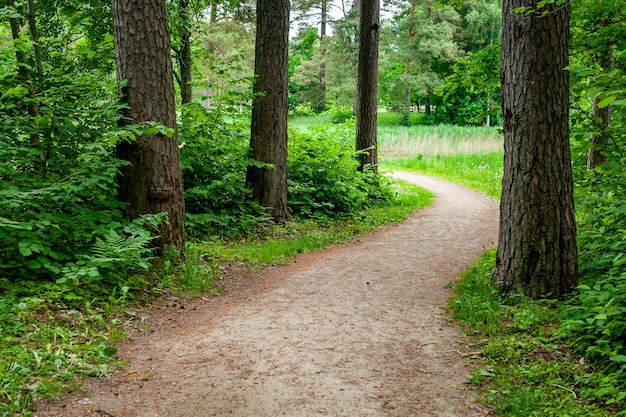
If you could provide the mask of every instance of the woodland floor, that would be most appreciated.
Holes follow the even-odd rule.
[[[494,415],[475,401],[476,394],[466,382],[473,365],[461,354],[467,350],[460,330],[446,321],[442,309],[451,294],[450,283],[475,262],[481,253],[494,245],[497,237],[497,201],[449,182],[401,172],[395,175],[436,193],[435,204],[417,212],[404,223],[320,252],[302,255],[287,265],[271,268],[254,277],[231,274],[224,280],[225,292],[221,296],[169,303],[141,313],[144,328],[119,345],[118,355],[128,364],[112,373],[110,377],[86,380],[83,389],[55,402],[36,402],[34,416],[194,417],[217,416],[257,417],[289,416],[402,417],[420,416],[467,417]]]

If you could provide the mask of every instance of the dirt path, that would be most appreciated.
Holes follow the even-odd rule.
[[[480,194],[447,182],[411,174],[399,173],[395,175],[437,193],[436,204],[418,212],[406,222],[354,242],[314,254],[304,255],[288,266],[276,268],[243,289],[190,306],[174,306],[164,312],[155,312],[146,318],[153,328],[120,345],[120,355],[128,359],[128,366],[108,378],[88,382],[83,392],[54,404],[38,404],[34,416],[97,416],[174,417],[235,416],[239,417],[310,416],[356,417],[409,416],[463,417],[488,415],[488,410],[473,402],[475,395],[464,382],[471,370],[459,354],[461,331],[444,323],[441,308],[451,293],[446,287],[461,271],[469,267],[486,248],[493,246],[497,235],[497,202]]]

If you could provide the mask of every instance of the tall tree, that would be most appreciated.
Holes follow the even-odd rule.
[[[141,123],[149,121],[157,122],[169,129],[169,133],[142,134],[132,142],[121,142],[117,148],[118,157],[130,163],[121,170],[118,193],[120,200],[127,203],[126,215],[130,220],[147,213],[166,213],[169,219],[161,225],[159,246],[172,245],[184,250],[184,207],[179,149],[177,140],[173,77],[166,6],[166,0],[112,0],[118,85],[122,101],[127,105],[122,123]]]
[[[326,70],[327,34],[327,28],[330,16],[329,10],[332,5],[332,0],[297,0],[292,2],[292,7],[300,13],[299,19],[309,19],[314,16],[317,17],[319,14],[319,24],[320,28],[319,33],[320,57],[319,61],[318,92],[318,96],[315,103],[316,110],[320,111],[324,111],[326,107]]]
[[[569,133],[569,75],[565,68],[568,64],[569,40],[569,3],[548,6],[545,13],[534,11],[528,14],[516,13],[515,9],[524,7],[536,10],[539,0],[503,0],[502,70],[502,103],[504,122],[504,173],[500,211],[500,229],[494,280],[504,292],[520,290],[531,297],[560,296],[572,289],[577,282],[577,253]]]
[[[290,4],[288,0],[257,0],[257,28],[255,52],[255,74],[256,78],[253,90],[255,96],[253,100],[250,144],[254,159],[265,166],[249,166],[247,173],[247,184],[252,189],[254,200],[267,209],[270,216],[277,222],[283,222],[291,218],[287,206],[287,126],[288,104],[288,44]]]
[[[360,170],[368,169],[377,170],[377,105],[378,49],[380,30],[380,0],[363,0],[361,5],[359,54],[357,88],[356,141],[356,148],[360,165]]]

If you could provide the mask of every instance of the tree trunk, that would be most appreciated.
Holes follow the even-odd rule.
[[[525,6],[536,7],[538,0],[504,0],[503,9],[502,70],[502,105],[504,120],[504,173],[500,211],[500,231],[494,280],[503,292],[522,291],[530,297],[558,297],[571,290],[577,284],[577,255],[569,133],[569,73],[564,69],[568,64],[569,34],[569,4],[549,8],[550,13],[543,15],[525,15],[513,12],[516,8]]]
[[[356,124],[356,148],[360,165],[359,170],[370,169],[377,172],[377,91],[379,28],[380,0],[363,0],[361,6],[359,55],[358,74],[357,82],[358,102]]]
[[[320,88],[319,92],[320,96],[319,103],[319,111],[321,112],[326,109],[326,35],[326,31],[328,15],[328,0],[322,0],[321,5],[320,44],[321,50],[320,75]]]
[[[165,0],[112,0],[112,7],[114,26],[117,75],[121,98],[129,107],[125,110],[123,123],[132,124],[153,121],[175,130],[171,137],[160,134],[138,136],[134,142],[121,142],[117,148],[118,157],[131,163],[121,169],[118,193],[119,199],[127,203],[125,216],[129,219],[134,219],[144,214],[165,212],[169,218],[161,227],[159,240],[157,246],[175,245],[179,250],[184,251],[184,206],[179,152],[177,136],[172,63],[171,59],[166,6]]]
[[[606,146],[608,143],[608,136],[606,130],[610,124],[611,114],[611,106],[607,106],[602,108],[598,108],[599,97],[595,96],[593,100],[592,109],[594,121],[600,120],[599,127],[601,132],[592,134],[590,141],[590,148],[588,152],[587,163],[587,169],[592,170],[602,163],[606,161],[606,157],[602,152],[606,150]],[[600,67],[605,71],[611,71],[614,67],[614,53],[612,49],[607,52],[607,55],[599,61]]]
[[[252,189],[254,201],[267,208],[269,215],[277,222],[284,222],[290,219],[287,204],[287,126],[288,104],[288,47],[289,13],[290,7],[289,0],[257,0],[257,28],[255,54],[255,73],[256,79],[253,91],[255,95],[253,100],[250,144],[254,159],[265,164],[271,164],[273,167],[248,167],[246,178],[248,186]]]
[[[191,19],[188,7],[188,0],[180,0],[179,3],[180,13],[180,17],[183,22],[184,28],[180,38],[181,43],[180,50],[177,55],[180,73],[178,80],[181,93],[181,104],[191,103],[193,95],[192,83],[192,67],[191,44],[191,33],[190,29],[191,23]]]
[[[217,10],[219,1],[217,0],[211,0],[210,5],[210,23],[212,24],[217,23]]]
[[[34,0],[28,0],[28,17],[29,27],[31,35],[31,39],[33,43],[33,50],[37,73],[40,77],[43,73],[43,68],[40,45],[39,44],[39,36],[37,26],[35,8]]]

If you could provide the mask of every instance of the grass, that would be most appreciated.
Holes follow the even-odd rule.
[[[388,127],[382,126],[379,130],[381,165],[384,169],[416,172],[438,177],[461,184],[496,198],[500,197],[503,165],[502,137],[496,128],[478,127],[438,126]]]
[[[380,126],[378,130],[379,154],[382,161],[393,159],[418,157],[427,158],[438,156],[465,155],[482,155],[502,151],[503,147],[502,136],[496,128],[490,127],[475,127],[443,125],[435,126],[412,126],[408,127],[400,126]]]
[[[580,360],[564,342],[554,335],[559,325],[559,312],[555,300],[532,300],[519,295],[502,296],[492,283],[491,278],[495,264],[495,250],[490,250],[455,284],[455,296],[449,302],[449,310],[452,317],[463,326],[467,334],[474,342],[473,355],[481,360],[480,366],[471,377],[471,383],[484,392],[484,402],[502,416],[519,417],[538,416],[559,417],[578,416],[597,417],[626,415],[620,404],[606,404],[605,399],[597,396],[598,388],[606,384],[607,378],[602,371]]]
[[[395,185],[398,192],[397,202],[393,205],[373,207],[363,212],[354,219],[347,220],[321,221],[309,220],[293,222],[281,226],[275,225],[259,235],[250,236],[241,242],[226,242],[217,240],[198,243],[198,247],[210,257],[225,262],[237,260],[256,265],[265,265],[281,263],[299,253],[309,252],[351,239],[357,236],[377,229],[387,224],[402,221],[417,209],[430,205],[434,198],[433,194],[409,183],[398,181]]]
[[[379,113],[378,139],[380,164],[383,169],[391,170],[395,169],[421,173],[438,177],[461,184],[496,198],[500,197],[503,168],[503,140],[501,132],[495,127],[476,127],[445,125],[429,126],[418,125],[405,127],[398,124],[399,116],[393,113]],[[308,130],[310,126],[323,123],[329,123],[329,116],[324,114],[317,116],[291,116],[288,122],[302,131]]]

